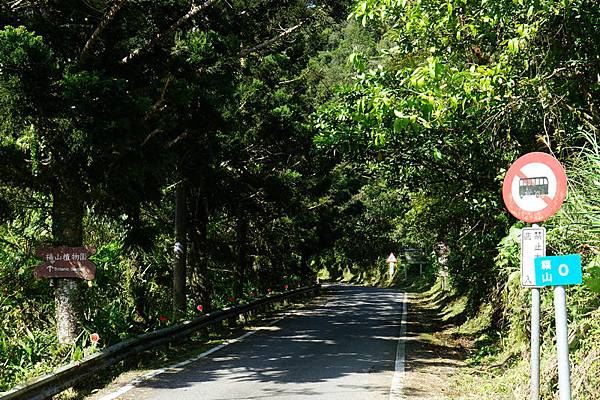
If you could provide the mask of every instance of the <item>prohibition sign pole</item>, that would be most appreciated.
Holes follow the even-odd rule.
[[[534,223],[544,221],[557,212],[560,208],[566,196],[567,190],[567,180],[564,168],[555,158],[548,154],[539,152],[533,152],[525,155],[516,160],[507,171],[503,186],[503,198],[508,211],[518,219],[525,222]],[[534,257],[545,255],[545,229],[534,224],[532,228],[525,228],[522,232],[521,273],[521,281],[524,287],[530,287],[532,291],[531,336],[531,400],[539,400],[540,360],[540,288],[534,284],[525,285],[523,277],[525,273],[532,273],[525,266],[533,268]],[[564,286],[555,286],[555,307],[557,326],[557,346],[559,365],[559,387],[561,400],[570,399],[570,378],[568,348],[568,337],[566,307],[566,296]],[[524,251],[525,247],[524,235],[526,230],[539,232],[541,243],[536,252],[528,253]]]

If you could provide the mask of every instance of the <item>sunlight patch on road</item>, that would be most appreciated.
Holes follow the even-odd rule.
[[[262,327],[257,327],[253,330],[262,331],[277,331],[281,330],[281,328],[277,326],[260,326]]]
[[[221,344],[210,349],[196,356],[189,359],[164,368],[157,369],[147,374],[133,380],[128,384],[122,387],[116,391],[100,398],[99,400],[114,400],[131,390],[141,383],[154,378],[158,375],[168,372],[174,373],[183,370],[183,367],[208,356],[209,355],[229,345],[240,341],[260,331],[258,327],[236,338],[226,340]],[[270,322],[268,326],[273,325],[283,320],[286,316],[278,318]]]

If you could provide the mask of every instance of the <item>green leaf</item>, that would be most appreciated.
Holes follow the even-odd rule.
[[[517,38],[513,38],[508,40],[508,48],[510,52],[515,54],[518,53],[519,49],[519,39]]]
[[[73,355],[72,357],[74,361],[78,361],[82,359],[84,357],[84,353],[81,347],[77,346],[76,346],[73,351]]]
[[[600,293],[600,265],[593,263],[592,264],[591,268],[589,268],[590,276],[589,278],[585,279],[584,283],[588,288],[590,290],[597,293]]]

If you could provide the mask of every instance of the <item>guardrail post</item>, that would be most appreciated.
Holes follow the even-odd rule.
[[[204,327],[206,328],[200,328],[202,329],[198,330],[197,336],[202,339],[208,339],[209,337],[209,331],[208,327]]]
[[[231,317],[226,319],[226,327],[231,328],[237,325],[236,322],[237,316],[235,317]]]

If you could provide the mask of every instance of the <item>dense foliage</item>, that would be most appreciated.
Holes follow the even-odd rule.
[[[594,1],[516,1],[357,0],[351,17],[376,39],[376,46],[355,51],[350,58],[355,69],[354,80],[341,85],[315,116],[317,146],[330,154],[340,154],[345,163],[360,162],[361,174],[370,177],[356,193],[373,192],[368,189],[384,184],[388,192],[397,191],[398,201],[394,222],[388,230],[399,244],[434,250],[443,243],[449,251],[448,265],[454,288],[468,297],[467,313],[488,310],[487,325],[477,332],[485,349],[503,349],[502,360],[519,360],[519,379],[485,383],[483,397],[503,388],[507,398],[527,398],[527,360],[529,311],[527,292],[519,288],[519,228],[523,226],[508,215],[502,203],[501,186],[506,169],[519,155],[532,151],[550,152],[567,165],[571,193],[562,212],[545,223],[549,233],[549,254],[583,253],[585,285],[569,290],[575,370],[580,373],[573,391],[578,399],[597,398],[597,364],[591,361],[598,350],[592,344],[598,335],[598,228],[597,131],[600,120],[598,105],[600,67],[599,28],[600,9]],[[556,387],[556,362],[552,348],[553,328],[551,291],[545,291],[544,296],[544,395],[550,398]]]
[[[9,1],[0,3],[0,238],[0,305],[4,319],[0,331],[2,374],[0,388],[82,355],[89,348],[89,333],[98,332],[102,346],[173,321],[202,312],[314,281],[314,274],[308,266],[320,253],[320,238],[330,221],[321,222],[320,196],[328,190],[327,171],[332,167],[313,150],[309,116],[314,110],[309,88],[318,88],[305,73],[311,58],[326,46],[331,30],[348,15],[346,3],[333,1],[202,1],[98,1],[85,2],[55,1]],[[68,346],[57,345],[53,286],[63,283],[34,279],[35,249],[45,245],[95,246],[96,280],[72,288],[70,302],[78,307],[75,344]],[[173,265],[176,209],[178,242],[183,250],[183,265]],[[175,285],[174,273],[184,280],[184,287]]]
[[[492,311],[485,334],[487,338],[511,337],[518,345],[505,348],[512,360],[526,354],[527,294],[518,287],[518,223],[505,211],[500,190],[506,169],[518,156],[530,151],[550,152],[566,164],[571,186],[569,198],[561,213],[546,223],[552,253],[582,252],[586,285],[571,290],[577,369],[597,358],[599,270],[598,152],[597,131],[600,120],[600,7],[593,0],[432,0],[280,1],[98,0],[84,2],[11,0],[0,3],[0,309],[5,317],[0,328],[0,389],[89,351],[89,332],[99,332],[102,345],[193,315],[236,302],[312,281],[319,270],[334,280],[347,273],[362,278],[384,268],[383,258],[392,250],[409,247],[424,249],[436,267],[441,246],[449,250],[448,267],[453,286],[468,296],[468,311],[476,313],[485,302]],[[77,339],[73,346],[59,346],[54,330],[54,293],[49,281],[34,280],[35,248],[45,244],[95,245],[98,277],[87,285],[79,285]],[[595,368],[589,368],[575,393],[580,398],[593,398]],[[547,357],[546,396],[556,384],[551,357]],[[543,322],[547,340],[553,336],[549,316]]]
[[[354,159],[365,158],[374,164],[371,169],[378,177],[385,176],[393,187],[404,190],[408,201],[412,202],[411,214],[419,213],[421,240],[428,248],[437,241],[444,241],[454,249],[453,267],[461,284],[471,281],[490,285],[497,273],[484,262],[494,257],[496,246],[513,221],[508,218],[499,195],[505,169],[520,154],[535,150],[550,151],[565,159],[570,155],[568,147],[582,144],[584,133],[594,133],[597,116],[596,94],[598,89],[597,7],[588,2],[359,1],[353,15],[365,25],[371,24],[379,38],[377,55],[352,54],[357,72],[354,83],[343,87],[321,110],[316,121],[319,131],[318,144],[332,151],[339,151]]]

